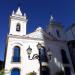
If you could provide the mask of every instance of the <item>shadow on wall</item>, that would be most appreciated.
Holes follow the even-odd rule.
[[[53,71],[56,72],[57,75],[58,73],[62,75],[65,75],[63,74],[64,72],[63,72],[64,70],[63,64],[58,59],[57,57],[53,57],[52,54],[54,54],[51,52],[51,50],[47,50],[51,48],[47,48],[48,47],[47,44],[50,41],[50,39],[52,40],[53,38],[52,37],[49,37],[49,35],[46,32],[41,31],[42,35],[43,38],[42,38],[44,42],[44,44],[39,42],[41,45],[42,48],[39,50],[39,54],[41,57],[40,58],[41,60],[40,60],[40,72],[41,72],[41,75],[42,75],[42,73],[44,73],[43,75],[52,75],[52,73],[51,73],[51,67],[50,66],[51,63],[53,63],[54,68],[57,68],[57,71],[54,71],[55,69]],[[44,35],[46,34],[47,36]],[[50,62],[51,61],[51,62]],[[48,65],[49,65],[49,66]],[[52,66],[52,65],[51,65]],[[54,65],[55,65],[55,66]],[[55,73],[54,74],[55,74]]]

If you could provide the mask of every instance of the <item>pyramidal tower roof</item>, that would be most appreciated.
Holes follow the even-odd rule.
[[[16,12],[17,15],[21,15],[22,17],[22,12],[21,11],[19,6]]]

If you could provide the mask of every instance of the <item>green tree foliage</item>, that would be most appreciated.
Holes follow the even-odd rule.
[[[0,75],[4,75],[4,69],[3,69],[1,70],[0,71]]]

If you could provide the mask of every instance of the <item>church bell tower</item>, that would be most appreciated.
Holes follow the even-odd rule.
[[[17,11],[16,10],[16,14],[13,10],[12,15],[11,17],[10,15],[10,30],[9,35],[17,35],[21,36],[26,35],[26,27],[27,21],[25,12],[23,16],[22,13],[20,9],[20,6]]]
[[[25,62],[24,64],[25,60],[24,62],[25,56],[26,51],[24,54],[24,49],[21,48],[24,48],[22,42],[23,44],[23,39],[20,39],[26,35],[26,25],[27,23],[26,14],[22,15],[24,14],[21,13],[20,6],[16,12],[13,11],[11,16],[10,17],[10,24],[9,22],[10,26],[9,24],[10,28],[9,33],[7,37],[7,47],[6,51],[5,64],[5,68],[4,72],[5,70],[4,75],[25,75]]]

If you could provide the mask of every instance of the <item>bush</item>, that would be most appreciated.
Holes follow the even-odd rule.
[[[4,69],[3,69],[1,70],[0,71],[0,75],[4,75]]]
[[[34,72],[27,73],[26,75],[36,75],[36,72],[32,71]]]

